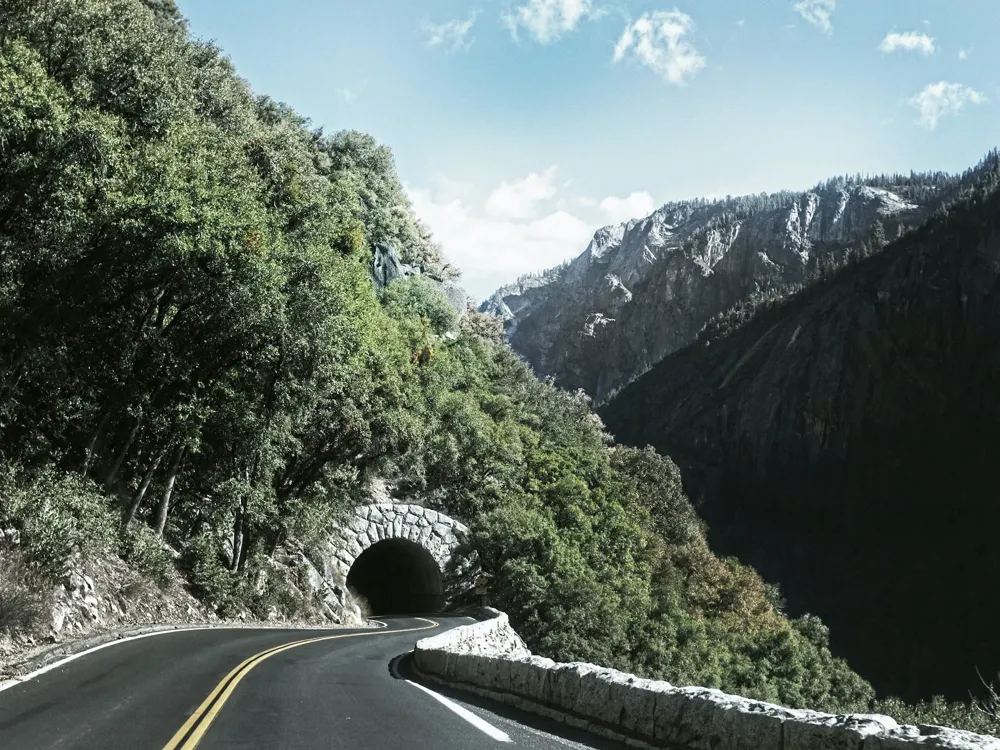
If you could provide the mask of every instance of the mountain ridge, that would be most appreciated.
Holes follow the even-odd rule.
[[[990,154],[976,167],[956,176],[941,172],[871,177],[834,177],[806,191],[751,195],[715,201],[700,199],[668,203],[646,217],[600,228],[585,250],[570,262],[499,288],[479,308],[504,319],[510,345],[542,376],[553,376],[557,384],[570,389],[582,388],[600,403],[671,352],[692,342],[710,320],[755,294],[788,294],[857,253],[868,253],[923,223],[935,212],[958,197],[996,157]]]

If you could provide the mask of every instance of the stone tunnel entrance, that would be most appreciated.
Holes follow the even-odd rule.
[[[439,612],[445,605],[444,585],[442,573],[431,553],[418,544],[402,538],[390,538],[375,543],[362,552],[353,563],[347,577],[347,585],[349,589],[366,599],[373,615],[414,614]]]
[[[346,588],[367,599],[373,614],[405,614],[438,612],[467,598],[479,571],[478,557],[474,551],[461,551],[461,540],[467,538],[468,530],[463,524],[439,512],[413,504],[382,501],[358,507],[343,521],[334,525],[326,542],[324,571],[333,584],[333,593],[342,605]]]

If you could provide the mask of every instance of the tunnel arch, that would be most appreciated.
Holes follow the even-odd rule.
[[[439,612],[445,605],[443,574],[430,552],[415,542],[399,538],[390,538],[376,542],[361,553],[349,570],[346,583],[349,590],[366,601],[371,614],[378,615],[429,613]]]
[[[330,537],[330,544],[334,550],[332,570],[327,570],[343,589],[350,589],[367,600],[374,614],[429,613],[439,611],[471,588],[479,567],[475,553],[466,556],[459,550],[469,530],[463,524],[439,512],[410,503],[378,502],[356,508],[347,520],[335,526]]]

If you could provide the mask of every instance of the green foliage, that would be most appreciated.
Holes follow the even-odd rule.
[[[76,474],[69,474],[47,467],[33,475],[8,469],[0,481],[0,525],[19,530],[24,559],[52,581],[60,579],[65,573],[73,554],[78,552],[85,556],[95,556],[115,549],[117,541],[115,519],[108,506],[107,498],[92,483]]]
[[[246,610],[246,604],[241,589],[244,585],[242,577],[236,576],[227,568],[217,541],[208,533],[202,532],[188,539],[182,551],[181,564],[191,585],[193,593],[214,607],[222,617],[234,617]]]
[[[910,705],[895,697],[886,698],[873,701],[864,710],[890,716],[900,723],[915,725],[919,724],[952,727],[995,737],[1000,735],[1000,720],[977,709],[972,705],[955,701],[948,702],[940,695],[932,698]]]
[[[258,553],[250,557],[242,573],[231,571],[218,540],[207,527],[187,541],[181,556],[181,566],[186,574],[195,595],[211,605],[221,617],[232,618],[249,615],[266,621],[276,614],[280,617],[291,618],[309,616],[313,603],[297,585],[301,582],[289,580],[266,556]]]
[[[28,563],[20,552],[0,552],[0,633],[13,634],[31,634],[39,632],[45,625],[51,611],[51,583],[43,577],[35,567]]]
[[[776,289],[767,289],[755,292],[744,297],[727,310],[719,313],[709,320],[697,334],[697,344],[709,346],[743,327],[758,315],[775,307],[783,301],[804,288],[803,284],[792,284]],[[825,256],[823,268],[827,274],[832,273],[829,256]]]
[[[621,656],[629,652],[627,615],[629,606],[638,604],[629,600],[628,581],[620,580],[624,591],[588,564],[582,552],[544,509],[526,499],[521,503],[508,505],[483,516],[473,529],[472,544],[479,552],[485,567],[494,575],[495,604],[512,615],[519,631],[540,652],[562,660],[584,659],[604,664],[621,663]]]
[[[424,273],[441,280],[457,277],[457,272],[443,260],[439,246],[432,239],[429,231],[413,214],[402,183],[396,174],[391,150],[367,134],[356,131],[342,131],[331,137],[320,138],[316,145],[324,158],[320,162],[320,172],[328,174],[342,173],[357,198],[352,214],[368,229],[370,239],[375,243],[387,243],[399,249],[402,262],[419,265]]]
[[[471,544],[492,576],[492,603],[504,610],[533,649],[557,659],[592,661],[681,684],[708,685],[763,699],[825,708],[866,701],[872,695],[870,686],[831,655],[821,625],[810,620],[794,626],[775,611],[775,594],[755,572],[734,560],[718,560],[706,546],[704,526],[685,497],[676,465],[651,451],[611,446],[586,397],[562,392],[538,380],[505,348],[466,330],[421,371],[425,433],[417,448],[420,481],[408,489],[448,512],[471,521]]]
[[[650,530],[667,544],[683,544],[703,536],[707,530],[703,521],[698,517],[684,493],[680,471],[670,459],[659,455],[652,448],[638,449],[616,445],[610,452],[611,463],[629,507],[643,513]]]
[[[172,0],[53,0],[11,3],[0,22],[0,459],[28,467],[0,483],[0,522],[20,529],[27,563],[56,578],[75,549],[88,554],[114,549],[147,576],[167,586],[174,565],[163,541],[181,550],[180,566],[196,594],[226,616],[303,616],[313,607],[301,586],[274,566],[269,558],[286,538],[317,545],[332,520],[362,498],[367,479],[385,475],[415,499],[467,521],[485,568],[493,575],[493,597],[535,649],[556,658],[589,660],[683,683],[714,685],[762,698],[818,708],[862,702],[871,696],[867,685],[829,652],[824,628],[811,619],[790,623],[776,611],[777,594],[746,566],[713,556],[673,463],[653,452],[613,447],[588,398],[539,381],[505,345],[498,322],[470,311],[461,320],[432,281],[454,277],[426,228],[414,217],[388,148],[353,130],[326,136],[286,106],[252,94],[216,47],[189,39]],[[389,242],[424,272],[376,294],[366,269],[374,242]]]
[[[393,329],[366,276],[366,239],[382,236],[416,252],[430,241],[410,212],[387,150],[359,135],[324,137],[288,108],[253,96],[214,47],[187,40],[181,27],[166,28],[135,0],[58,0],[44,7],[17,4],[0,21],[0,91],[3,123],[0,253],[0,348],[5,389],[0,396],[0,450],[31,467],[54,462],[93,478],[126,507],[125,522],[145,518],[179,545],[202,522],[232,528],[241,572],[252,554],[272,548],[306,517],[321,518],[349,503],[361,477],[406,448],[405,338]],[[175,16],[171,3],[154,3],[161,18]]]
[[[141,0],[153,13],[159,22],[167,26],[182,21],[182,16],[176,4],[175,0]]]
[[[143,576],[147,578],[163,589],[169,587],[174,579],[175,568],[172,556],[164,547],[161,539],[145,524],[135,524],[122,534],[119,544],[119,555]]]
[[[286,619],[307,618],[313,613],[314,603],[307,594],[301,578],[296,578],[294,573],[290,576],[265,559],[257,559],[256,585],[250,600],[250,611],[261,619],[269,619],[273,616]]]
[[[418,275],[399,280],[386,287],[381,294],[381,302],[387,313],[394,318],[402,320],[408,318],[427,318],[433,332],[439,336],[458,328],[458,314],[448,301],[443,292],[429,279]]]

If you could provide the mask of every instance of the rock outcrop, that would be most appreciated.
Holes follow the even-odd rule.
[[[280,617],[275,609],[262,620],[245,611],[231,620],[223,620],[208,606],[194,597],[178,571],[169,572],[166,580],[155,581],[143,575],[112,553],[99,557],[86,558],[77,553],[67,562],[65,575],[47,590],[36,592],[40,618],[31,628],[12,636],[0,632],[0,674],[6,662],[15,662],[49,644],[74,642],[81,638],[150,626],[168,626],[240,624],[273,624],[365,627],[367,620],[348,591],[342,591],[339,597],[334,595],[335,583],[321,573],[295,541],[283,544],[269,563],[288,591],[305,601],[318,603],[310,612],[303,612],[293,621]],[[20,536],[15,529],[0,529],[0,570],[19,554]]]
[[[177,575],[166,585],[157,585],[140,575],[117,556],[85,560],[78,554],[68,561],[65,576],[48,591],[37,591],[38,619],[31,630],[18,632],[12,636],[0,632],[0,675],[6,662],[14,662],[50,644],[73,640],[84,636],[150,625],[177,624],[212,624],[221,621],[218,616],[188,593]],[[16,531],[0,532],[0,564],[17,554],[18,536]]]
[[[396,250],[392,246],[380,243],[374,246],[370,271],[372,280],[377,289],[381,290],[395,282],[409,277],[422,275],[422,270],[419,266],[402,263]],[[444,295],[450,305],[462,316],[473,303],[472,299],[464,289],[451,278],[447,278],[443,281],[429,276],[423,276]]]
[[[709,527],[709,542],[719,555],[735,554],[783,589],[791,614],[819,614],[831,630],[831,647],[881,693],[914,700],[938,694],[961,701],[982,687],[976,670],[989,677],[1000,668],[1000,645],[995,637],[999,612],[993,592],[1000,573],[1000,550],[995,533],[1000,523],[996,478],[1000,441],[1000,193],[961,204],[871,258],[849,266],[760,314],[727,336],[676,351],[614,398],[601,412],[609,430],[623,443],[654,446],[681,465],[689,495]]]
[[[794,289],[825,265],[842,262],[846,254],[865,245],[879,245],[924,222],[931,213],[953,197],[961,179],[936,177],[926,184],[915,178],[887,178],[860,185],[834,181],[808,192],[743,197],[714,202],[700,200],[667,204],[647,217],[600,229],[584,252],[571,262],[542,275],[525,277],[496,291],[479,309],[504,318],[510,344],[541,376],[554,376],[558,384],[570,390],[582,388],[599,403],[668,354],[692,342],[707,321],[754,293]]]
[[[371,266],[371,276],[377,288],[382,289],[395,281],[411,276],[420,274],[419,267],[402,263],[395,248],[385,244],[378,244],[374,247]]]

